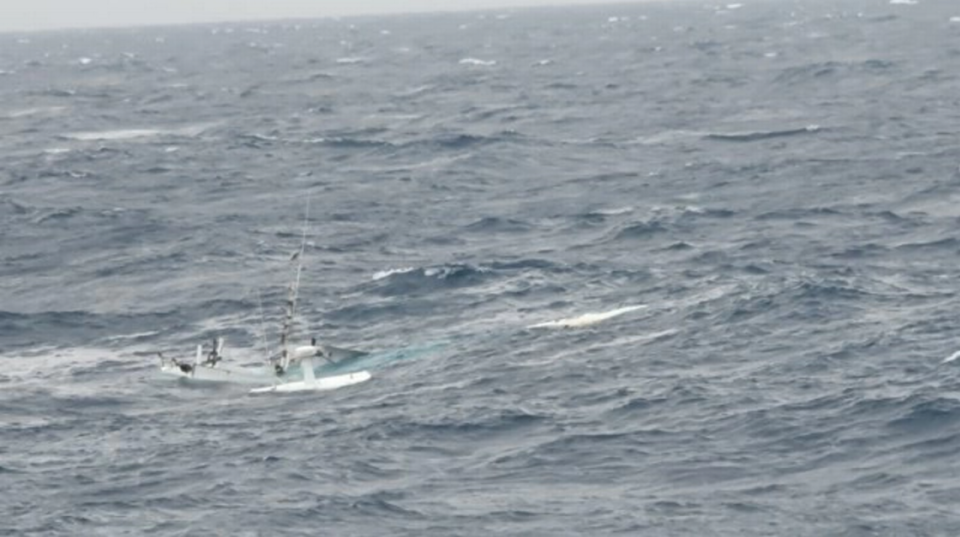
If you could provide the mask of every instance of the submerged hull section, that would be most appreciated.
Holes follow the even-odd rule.
[[[322,391],[331,390],[365,382],[373,376],[367,371],[358,372],[341,375],[308,379],[303,381],[287,382],[266,387],[253,389],[250,393],[287,392],[312,391]]]
[[[222,366],[223,365],[213,367],[201,365],[165,363],[161,367],[162,373],[186,379],[209,382],[223,382],[261,385],[267,382],[271,382],[275,377],[268,368],[245,368]]]

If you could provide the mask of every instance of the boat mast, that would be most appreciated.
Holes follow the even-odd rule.
[[[290,359],[287,346],[293,325],[293,320],[295,313],[302,270],[302,261],[305,245],[308,222],[309,210],[309,196],[306,203],[304,222],[300,249],[291,257],[291,261],[297,261],[295,277],[289,288],[285,316],[283,322],[280,341],[281,347],[281,366],[284,371],[289,365]]]

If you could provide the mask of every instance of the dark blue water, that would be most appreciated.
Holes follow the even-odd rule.
[[[944,361],[960,348],[960,5],[950,0],[838,2],[656,3],[623,6],[231,25],[0,35],[0,535],[40,535],[955,535],[960,533],[960,361]],[[231,361],[260,360],[261,299],[271,348],[276,347],[291,253],[297,250],[308,198],[310,212],[297,337],[365,350],[373,381],[321,395],[253,396],[242,386],[200,387],[160,377],[155,351],[187,358],[197,343],[225,335]]]

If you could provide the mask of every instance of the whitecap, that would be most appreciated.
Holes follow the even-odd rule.
[[[198,135],[209,126],[206,125],[196,125],[173,129],[121,129],[102,131],[88,131],[64,134],[64,137],[82,141],[111,140],[123,140],[168,135],[193,137]]]
[[[414,267],[403,267],[401,268],[392,268],[379,271],[373,274],[372,279],[375,281],[390,277],[391,276],[397,274],[403,274],[411,272],[418,270]]]
[[[12,111],[6,114],[6,117],[11,119],[36,115],[55,115],[65,110],[65,107],[47,107],[43,108],[31,108]]]
[[[914,5],[918,4],[918,0],[890,0],[889,4],[898,5]]]
[[[604,216],[614,216],[631,213],[636,209],[631,206],[623,206],[625,207],[620,207],[605,209],[599,209],[591,212],[593,214]]]
[[[147,331],[127,334],[123,334],[105,337],[105,341],[114,342],[118,341],[139,339],[145,337],[153,336],[161,333],[155,330],[153,331]]]
[[[943,364],[952,362],[960,358],[960,351],[957,351],[952,354],[948,357],[943,360],[942,361]]]
[[[102,131],[96,132],[78,132],[65,135],[65,137],[83,141],[106,140],[119,140],[146,137],[159,135],[162,131],[154,129],[125,129],[123,130]]]
[[[583,314],[573,317],[539,323],[528,326],[528,328],[576,328],[594,325],[603,321],[620,316],[624,314],[646,308],[646,305],[634,305],[619,308],[604,312],[592,312]]]
[[[464,58],[459,61],[459,64],[464,65],[490,66],[496,65],[496,60],[485,60],[474,58]]]
[[[726,5],[726,9],[730,10],[734,10],[739,9],[744,5],[740,3],[732,3]]]
[[[366,61],[366,59],[361,57],[343,57],[338,59],[334,61],[338,64],[355,64],[362,63]]]
[[[954,16],[949,19],[949,22],[954,23],[960,23],[960,16]]]

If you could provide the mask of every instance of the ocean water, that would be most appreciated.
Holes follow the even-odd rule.
[[[612,6],[0,35],[0,535],[372,535],[912,536],[960,535],[960,359],[960,315],[960,4],[950,0],[769,1],[734,4],[680,1]],[[372,381],[324,394],[250,395],[247,386],[200,386],[160,376],[156,352],[188,358],[198,343],[226,336],[228,359],[241,364],[260,361],[262,336],[276,349],[284,296],[308,210],[297,338],[364,350]]]

